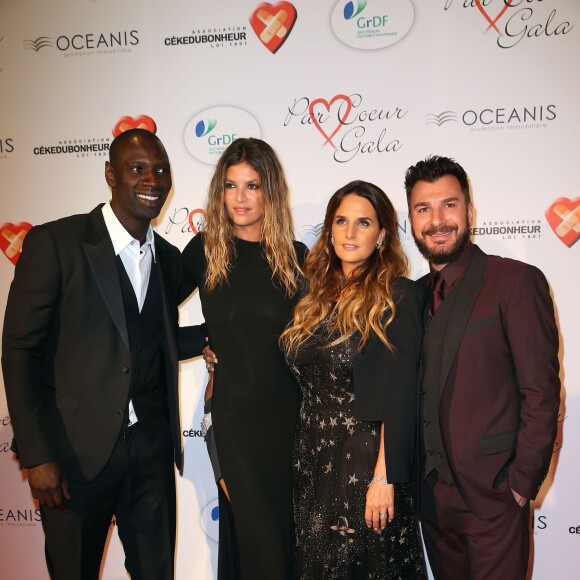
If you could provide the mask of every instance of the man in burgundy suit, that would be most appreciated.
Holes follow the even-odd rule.
[[[536,496],[548,470],[556,432],[560,388],[558,355],[559,341],[548,284],[541,270],[521,262],[486,254],[469,240],[473,216],[467,176],[462,167],[450,158],[432,156],[407,169],[405,183],[413,235],[418,248],[430,264],[430,272],[422,280],[432,297],[425,314],[426,325],[420,387],[421,495],[420,518],[429,561],[436,580],[489,579],[525,579],[529,553],[529,502]]]

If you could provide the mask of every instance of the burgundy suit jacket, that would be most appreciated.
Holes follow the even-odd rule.
[[[537,268],[515,260],[487,255],[476,246],[474,256],[463,278],[446,298],[436,315],[446,317],[442,339],[442,363],[439,386],[440,399],[439,416],[448,459],[459,491],[471,510],[480,517],[487,519],[499,514],[514,502],[511,488],[526,498],[534,499],[547,473],[553,452],[560,398],[559,363],[559,339],[548,284],[542,272]],[[428,284],[428,276],[421,281]]]

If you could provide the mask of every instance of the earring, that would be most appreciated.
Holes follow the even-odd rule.
[[[380,239],[376,244],[376,248],[378,251],[381,247],[383,243],[383,239]]]
[[[335,243],[333,235],[331,235],[330,238],[330,242],[333,247]]]

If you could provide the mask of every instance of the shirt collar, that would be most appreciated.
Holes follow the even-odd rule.
[[[119,220],[113,211],[110,203],[105,203],[102,208],[102,214],[114,248],[115,255],[119,255],[128,246],[137,244],[137,248],[141,247],[140,242],[132,237]],[[153,230],[150,225],[146,234],[146,239],[143,246],[149,245],[151,248],[153,259],[155,259],[155,243]]]
[[[439,271],[445,282],[446,287],[450,289],[466,271],[471,261],[475,251],[475,248],[471,240],[460,255],[455,261],[451,262]],[[437,271],[430,265],[430,278],[431,286],[433,286],[433,279]]]

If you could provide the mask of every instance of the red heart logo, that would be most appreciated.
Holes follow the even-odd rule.
[[[295,7],[289,2],[283,1],[275,4],[271,4],[266,2],[259,5],[254,11],[250,17],[250,23],[258,38],[267,49],[274,53],[279,49],[288,37],[293,27],[296,20],[297,14]]]
[[[332,143],[332,139],[337,132],[342,128],[352,109],[352,101],[348,95],[340,94],[333,97],[330,101],[326,101],[325,99],[319,98],[312,101],[309,106],[309,115],[317,129],[325,138],[323,146],[327,143],[330,143],[335,150],[336,146]],[[342,101],[346,103],[346,110],[342,116],[338,115],[338,124],[331,134],[329,136],[323,129],[320,123],[314,114],[314,107],[320,104],[324,106],[329,113],[330,111],[330,107],[337,101]]]
[[[195,209],[190,212],[188,217],[189,223],[191,229],[194,234],[194,236],[198,234],[202,223],[206,215],[203,209]],[[199,216],[195,222],[194,223],[195,216]]]
[[[32,227],[32,225],[26,222],[21,222],[15,225],[11,223],[5,223],[0,226],[0,247],[8,259],[15,265],[20,258],[22,245],[25,237],[28,232]]]
[[[116,137],[123,132],[135,128],[139,128],[147,130],[153,133],[156,133],[157,128],[153,119],[146,115],[141,115],[134,118],[129,116],[125,116],[120,119],[115,126],[112,133],[114,137]]]
[[[493,21],[482,4],[481,0],[475,0],[475,4],[481,13],[489,23],[486,33],[490,28],[494,28],[499,35],[500,32],[496,25],[498,21],[504,14],[511,4],[512,4],[513,0],[503,0],[504,5]]]
[[[554,201],[546,211],[545,215],[549,224],[555,233],[563,243],[570,247],[576,243],[580,237],[580,197],[575,199],[559,198]]]

